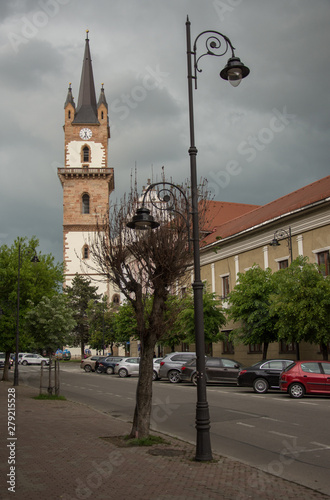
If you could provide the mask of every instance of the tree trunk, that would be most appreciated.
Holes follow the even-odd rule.
[[[81,360],[85,359],[84,352],[85,345],[83,339],[81,342]]]
[[[267,355],[269,343],[268,342],[264,342],[263,347],[263,359],[267,359]]]
[[[7,381],[9,380],[8,376],[9,372],[9,367],[10,351],[6,351],[5,354],[5,359],[4,368],[3,372],[2,381]]]
[[[323,343],[321,343],[320,346],[321,351],[322,355],[324,361],[328,361],[328,348],[327,344]]]
[[[153,356],[156,343],[156,338],[151,334],[145,333],[143,343],[141,340],[141,353],[139,375],[136,396],[136,405],[134,415],[133,424],[130,435],[131,438],[144,438],[149,436],[150,428],[150,422],[152,403],[152,384],[153,362]]]

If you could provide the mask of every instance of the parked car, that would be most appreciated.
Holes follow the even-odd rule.
[[[227,358],[217,357],[206,357],[205,367],[206,381],[207,383],[211,382],[232,383],[237,385],[237,380],[238,374],[242,367],[242,365],[236,361]],[[191,381],[196,387],[197,383],[196,359],[193,359],[181,367],[181,381]]]
[[[154,358],[153,361],[153,381],[157,380],[159,379],[160,363],[161,362],[163,358]]]
[[[5,353],[0,353],[0,369],[3,369],[5,365]],[[13,360],[11,356],[9,358],[9,369],[11,369],[11,367],[13,364]]]
[[[20,361],[18,362],[24,365],[48,365],[49,363],[49,358],[46,358],[38,354],[26,354],[22,356]]]
[[[168,354],[162,359],[160,363],[159,378],[167,378],[172,383],[177,383],[181,381],[181,367],[189,361],[196,357],[196,352],[173,352]]]
[[[108,357],[99,359],[96,363],[95,366],[95,371],[100,374],[103,373],[110,374],[114,374],[115,364],[122,360],[122,357],[110,356]]]
[[[138,375],[139,373],[139,368],[140,358],[138,357],[125,357],[127,358],[122,358],[122,360],[116,363],[115,368],[115,374],[117,374],[122,378],[127,377],[133,375]]]
[[[279,389],[280,384],[279,383],[280,375],[284,369],[293,363],[293,360],[279,359],[273,359],[271,360],[263,360],[249,367],[243,369],[239,372],[237,382],[238,385],[244,387],[252,387],[255,392],[260,394],[265,393],[270,389]]]
[[[104,359],[108,356],[104,356],[94,355],[96,356],[91,356],[85,359],[81,360],[81,362],[80,367],[86,371],[87,372],[95,371],[95,366],[96,362],[100,360],[100,359]]]
[[[323,394],[330,395],[330,361],[295,361],[282,372],[280,379],[280,387],[281,391],[286,392],[293,398],[301,398],[306,394]]]

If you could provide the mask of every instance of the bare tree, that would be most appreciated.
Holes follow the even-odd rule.
[[[163,198],[159,199],[159,210],[152,209],[153,217],[161,224],[157,229],[134,231],[125,225],[131,220],[138,206],[138,198],[136,187],[131,189],[129,197],[122,200],[120,204],[111,207],[109,219],[99,225],[97,238],[89,243],[94,269],[101,273],[117,287],[131,304],[135,312],[141,346],[140,373],[137,387],[135,412],[131,433],[131,437],[147,437],[149,433],[152,396],[152,381],[153,357],[156,344],[167,332],[169,325],[175,318],[166,319],[166,299],[177,283],[183,284],[187,278],[187,270],[191,263],[191,253],[189,247],[187,229],[190,223],[186,219],[187,198],[188,187],[171,188],[171,209],[173,216],[169,217],[166,203]]]

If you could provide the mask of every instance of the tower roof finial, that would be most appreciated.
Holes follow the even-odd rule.
[[[88,33],[89,35],[89,31],[90,30],[86,29],[86,40],[90,39],[89,38]]]

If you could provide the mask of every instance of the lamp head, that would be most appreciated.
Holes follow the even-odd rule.
[[[280,244],[277,238],[274,237],[274,238],[270,243],[269,245],[274,247],[279,246],[280,246]]]
[[[142,230],[153,229],[159,227],[159,223],[155,221],[152,215],[150,215],[150,210],[148,209],[144,206],[141,206],[143,207],[137,209],[135,215],[134,215],[132,220],[125,225],[131,229],[140,230]]]
[[[35,253],[33,257],[31,258],[31,262],[34,263],[38,263],[40,262],[38,257],[36,253]]]
[[[249,68],[244,65],[238,57],[231,57],[228,61],[226,66],[220,73],[220,77],[224,79],[229,81],[232,86],[236,87],[240,84],[241,80],[247,76],[250,72]]]

